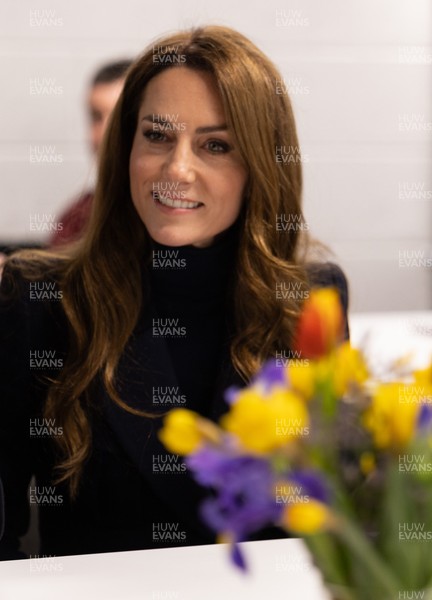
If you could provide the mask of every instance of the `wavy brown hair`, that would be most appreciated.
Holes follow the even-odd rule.
[[[69,480],[72,495],[76,493],[83,465],[91,450],[91,430],[88,410],[92,387],[97,377],[101,379],[111,399],[127,410],[135,412],[120,395],[116,381],[116,368],[145,303],[142,265],[150,258],[151,240],[132,203],[129,178],[129,159],[140,106],[147,83],[164,69],[183,67],[201,70],[212,73],[222,100],[228,125],[232,132],[249,173],[242,211],[232,309],[236,332],[231,345],[232,363],[246,381],[265,360],[279,350],[290,346],[295,320],[299,311],[299,301],[294,299],[282,302],[275,297],[275,283],[294,282],[307,285],[299,256],[300,226],[282,234],[276,230],[276,216],[285,215],[298,224],[303,222],[301,207],[302,178],[300,161],[277,162],[276,157],[277,147],[290,148],[298,152],[298,142],[292,108],[287,94],[276,94],[276,82],[282,78],[274,65],[254,44],[238,32],[225,27],[206,26],[157,39],[129,69],[123,91],[112,115],[103,146],[91,220],[84,238],[62,256],[47,252],[20,252],[9,261],[28,277],[46,277],[48,272],[56,279],[63,293],[62,305],[69,327],[68,355],[58,379],[50,387],[44,412],[63,428],[64,435],[56,438],[60,450],[59,481]]]

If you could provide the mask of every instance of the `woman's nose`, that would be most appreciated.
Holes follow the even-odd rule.
[[[192,183],[195,179],[196,175],[195,168],[195,156],[193,150],[187,142],[178,142],[167,157],[166,168],[166,175],[170,180],[186,183]]]

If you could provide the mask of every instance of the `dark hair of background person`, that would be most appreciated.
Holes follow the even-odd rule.
[[[108,63],[100,67],[93,76],[90,82],[90,86],[92,87],[99,84],[110,83],[119,79],[124,78],[128,69],[131,65],[133,61],[128,59],[124,59]]]

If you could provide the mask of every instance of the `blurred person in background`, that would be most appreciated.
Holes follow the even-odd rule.
[[[106,64],[97,70],[91,81],[86,98],[86,109],[88,121],[88,138],[93,158],[98,162],[102,140],[112,111],[122,90],[127,70],[132,63],[129,58]],[[82,233],[89,218],[95,190],[87,190],[78,197],[66,210],[60,217],[58,221],[62,224],[62,228],[56,230],[48,241],[48,247],[58,247],[77,240]],[[16,248],[7,249],[7,253],[0,252],[0,278],[7,255]]]
[[[102,140],[111,115],[123,87],[127,70],[133,61],[128,59],[105,64],[94,74],[89,87],[86,100],[86,109],[88,121],[88,137],[92,154],[98,163]],[[60,216],[59,221],[62,225],[62,229],[55,232],[49,241],[49,245],[53,247],[60,246],[74,241],[80,237],[87,222],[90,214],[94,194],[94,190],[87,190]]]

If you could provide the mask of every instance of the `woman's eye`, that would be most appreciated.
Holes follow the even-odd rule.
[[[150,129],[143,132],[144,137],[148,140],[152,142],[158,142],[165,141],[166,137],[164,133],[155,129]]]
[[[206,143],[206,145],[207,149],[212,153],[225,153],[229,152],[231,148],[230,147],[228,143],[218,140],[211,140]]]

